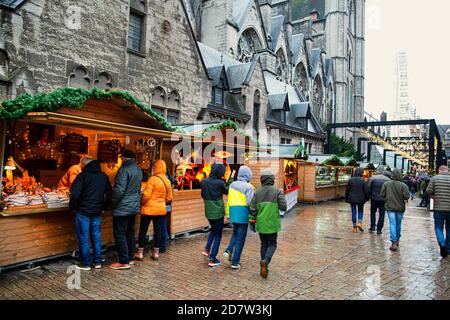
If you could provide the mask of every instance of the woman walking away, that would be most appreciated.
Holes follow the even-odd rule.
[[[364,179],[362,178],[363,170],[362,168],[356,168],[354,175],[349,181],[346,190],[346,197],[345,195],[346,202],[350,204],[352,213],[353,231],[354,233],[358,233],[358,231],[365,232],[362,226],[363,214],[364,206],[369,197],[369,189]]]
[[[148,228],[151,221],[153,221],[154,237],[151,259],[158,260],[159,258],[159,249],[161,245],[164,221],[166,218],[166,204],[172,200],[172,195],[171,184],[169,180],[166,176],[166,163],[162,160],[157,160],[154,165],[154,174],[148,181],[143,193],[141,203],[141,218],[138,241],[138,249],[135,256],[136,260],[142,261],[144,257],[144,249]]]
[[[391,251],[398,251],[399,241],[401,237],[401,227],[404,213],[406,209],[406,203],[410,197],[410,191],[407,185],[403,182],[401,169],[394,169],[392,180],[385,183],[382,188],[381,192],[381,196],[385,201],[385,207],[388,213],[390,228],[390,239],[392,244],[390,248]]]

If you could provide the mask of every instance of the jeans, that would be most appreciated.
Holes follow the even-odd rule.
[[[414,200],[416,196],[416,192],[415,191],[411,191],[411,200]]]
[[[206,247],[205,245],[205,250],[209,252],[210,261],[211,260],[216,260],[217,255],[219,250],[224,224],[224,218],[222,218],[213,220],[208,219],[211,227],[208,237]]]
[[[138,240],[138,247],[143,249],[146,241],[147,233],[151,221],[153,221],[154,236],[153,243],[154,248],[160,248],[161,244],[163,224],[166,218],[166,215],[156,216],[145,215],[141,215],[141,219],[140,224]]]
[[[359,204],[351,203],[352,218],[353,226],[356,227],[357,223],[357,214],[358,216],[358,221],[362,222],[363,218],[364,204]]]
[[[450,248],[450,213],[441,212],[435,211],[434,214],[434,220],[436,237],[440,247],[445,247]],[[445,237],[444,234],[444,225],[446,230],[445,233]]]
[[[89,244],[89,236],[90,236],[93,249],[93,256],[94,264],[100,264],[102,260],[101,255],[101,226],[102,220],[101,216],[91,217],[85,216],[78,212],[76,214],[76,233],[79,249],[80,259],[82,265],[87,267],[92,265],[92,259]]]
[[[133,260],[134,256],[135,248],[135,221],[136,215],[131,215],[129,216],[121,216],[113,217],[113,231],[116,244],[119,256],[119,263],[124,264],[129,264],[129,260]]]
[[[377,231],[381,232],[384,226],[385,216],[385,205],[384,201],[372,200],[371,201],[371,214],[370,218],[371,224],[371,228],[377,228]],[[376,212],[379,211],[379,213],[378,224],[376,221]]]
[[[233,254],[232,259],[232,264],[236,265],[239,264],[241,255],[242,252],[245,244],[248,228],[248,224],[233,223],[233,233],[228,247],[226,251]]]
[[[169,211],[166,216],[166,219],[164,219],[162,229],[161,247],[159,248],[166,249],[167,247],[169,238],[170,228],[170,220],[171,214]]]
[[[268,266],[276,250],[277,246],[277,233],[271,234],[261,234],[260,232],[261,248],[260,252],[261,256],[261,260],[265,261]]]
[[[390,226],[390,240],[393,241],[399,241],[401,237],[401,227],[404,214],[396,212],[388,211],[389,222]]]

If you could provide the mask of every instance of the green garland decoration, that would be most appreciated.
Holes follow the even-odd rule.
[[[104,91],[95,87],[91,90],[72,88],[58,88],[49,93],[41,93],[32,96],[26,93],[12,100],[5,100],[0,103],[0,119],[7,120],[17,120],[25,117],[28,112],[54,112],[63,106],[70,107],[80,110],[88,99],[106,100],[115,97],[123,99],[136,106],[142,111],[148,114],[161,123],[164,128],[169,131],[180,131],[172,126],[165,118],[155,111],[148,105],[139,100],[127,91],[119,90],[112,90]]]
[[[259,141],[254,139],[250,136],[246,134],[244,130],[240,129],[236,123],[230,119],[227,120],[215,125],[210,126],[204,130],[201,136],[204,137],[202,138],[207,137],[211,135],[213,131],[220,131],[224,129],[229,128],[231,127],[235,132],[247,138],[258,146],[259,146]]]
[[[344,164],[337,155],[333,155],[331,156],[322,163],[325,165],[329,165],[329,164],[333,165],[344,166]]]

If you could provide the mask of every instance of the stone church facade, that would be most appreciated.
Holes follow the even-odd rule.
[[[0,99],[13,98],[25,92],[32,94],[61,87],[100,88],[118,88],[127,90],[162,114],[173,124],[188,124],[198,120],[210,123],[231,119],[256,137],[263,129],[280,131],[279,144],[297,144],[304,138],[308,152],[321,153],[325,142],[324,125],[333,122],[345,122],[362,119],[364,99],[364,0],[323,0],[324,11],[314,15],[308,6],[316,5],[322,9],[320,1],[306,1],[302,9],[309,15],[293,20],[293,1],[245,0],[116,0],[100,1],[0,0]],[[341,132],[351,138],[352,132]]]

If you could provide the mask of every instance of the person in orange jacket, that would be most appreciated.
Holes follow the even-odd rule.
[[[172,201],[172,190],[170,181],[166,176],[167,169],[166,164],[163,160],[157,160],[154,165],[153,170],[153,176],[150,177],[143,192],[141,200],[141,217],[138,241],[138,248],[134,258],[137,260],[142,261],[144,257],[144,249],[148,228],[152,220],[153,222],[154,236],[152,252],[152,259],[158,260],[159,256],[159,249],[161,244],[163,223],[166,218],[166,205]]]
[[[69,168],[68,170],[60,180],[57,187],[60,189],[70,189],[71,186],[78,175],[82,172],[83,164],[83,160],[84,158],[91,159],[92,161],[92,157],[84,156],[80,158],[79,164],[74,165]]]

